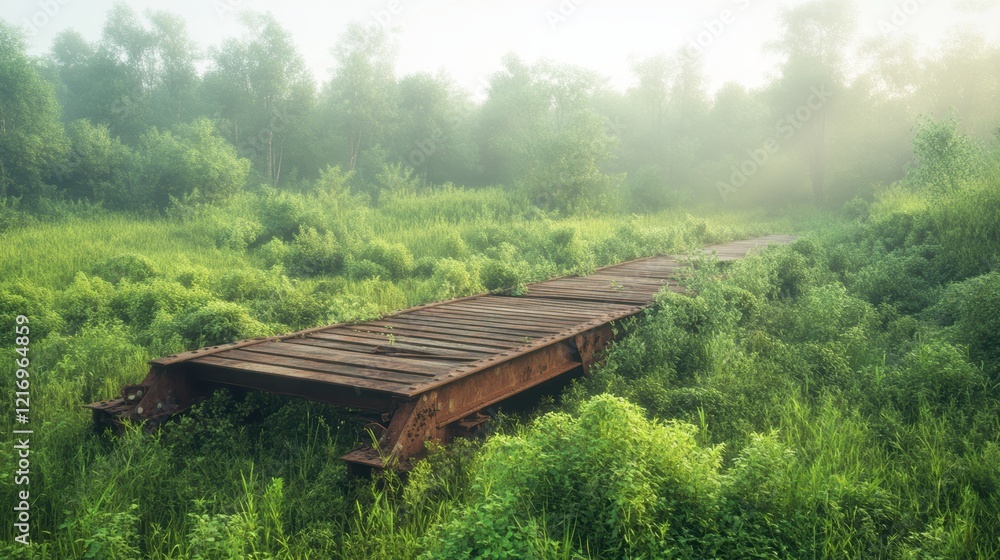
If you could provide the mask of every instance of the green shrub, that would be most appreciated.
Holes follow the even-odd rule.
[[[915,186],[930,185],[939,190],[956,189],[966,182],[978,178],[982,172],[984,152],[983,146],[972,137],[959,133],[957,119],[951,118],[938,123],[926,117],[918,120],[917,129],[913,140],[914,154],[917,160],[917,166],[910,171],[906,181]]]
[[[290,246],[282,240],[275,237],[257,249],[256,254],[265,267],[272,267],[276,265],[282,265],[288,258],[290,251]]]
[[[1000,373],[1000,272],[995,271],[970,281],[964,300],[961,305],[961,316],[956,324],[959,340],[968,345],[972,359],[977,362],[985,362],[994,374]]]
[[[888,381],[895,401],[906,417],[912,421],[917,419],[922,406],[927,405],[940,412],[949,407],[960,409],[981,399],[985,386],[985,380],[981,372],[969,362],[958,348],[945,342],[935,340],[919,345],[905,356],[897,371]]]
[[[84,326],[90,324],[99,324],[106,321],[112,317],[112,302],[116,294],[115,287],[110,283],[98,277],[89,276],[83,272],[77,272],[72,284],[56,297],[56,308],[65,320],[70,332],[75,332]]]
[[[301,228],[312,224],[306,223],[306,206],[302,196],[287,192],[265,187],[255,201],[254,210],[263,229],[258,239],[262,244],[272,239],[279,239],[283,241],[291,241]]]
[[[15,320],[20,314],[27,317],[29,321],[30,338],[37,341],[52,332],[60,330],[64,325],[64,320],[55,310],[55,298],[52,292],[44,288],[22,280],[0,284],[0,328],[7,333],[15,333],[15,328],[20,325]]]
[[[514,266],[506,262],[494,260],[487,260],[480,269],[480,281],[487,290],[492,291],[510,291],[516,293],[523,291],[525,286],[523,277]]]
[[[240,302],[246,302],[266,299],[272,295],[274,291],[273,282],[266,272],[253,268],[241,268],[225,272],[212,281],[212,289],[218,296],[227,301]]]
[[[162,340],[169,340],[174,333],[180,336],[188,349],[230,343],[238,340],[264,336],[272,334],[266,326],[252,317],[246,308],[235,303],[213,300],[203,305],[185,311],[173,317],[161,315],[153,323],[150,330]]]
[[[470,294],[475,290],[475,283],[465,264],[454,259],[446,258],[437,262],[431,282],[436,288],[435,298],[442,300]]]
[[[80,403],[94,402],[119,393],[121,385],[132,382],[135,377],[143,375],[149,354],[142,347],[138,346],[126,328],[120,324],[103,324],[84,327],[78,334],[68,337],[57,335],[48,337],[38,349],[38,356],[45,356],[41,363],[46,363],[62,391],[53,391],[63,397],[70,395]]]
[[[720,551],[727,558],[740,558],[790,557],[804,552],[795,545],[808,525],[808,512],[797,510],[793,495],[796,456],[792,450],[781,444],[775,432],[765,435],[752,433],[748,444],[740,450],[729,473],[724,492],[726,509],[722,514],[723,535]]]
[[[435,257],[428,256],[417,258],[414,263],[413,275],[417,277],[429,278],[433,275],[438,261]]]
[[[386,268],[379,264],[366,259],[356,260],[351,259],[347,262],[346,269],[347,276],[354,280],[362,279],[387,279],[391,276],[389,272]]]
[[[140,283],[125,282],[120,285],[112,300],[112,307],[119,318],[138,332],[142,332],[149,327],[160,313],[173,314],[205,303],[212,299],[211,293],[199,288],[188,289],[178,282],[161,278],[157,278]]]
[[[549,234],[548,239],[544,244],[548,258],[556,264],[562,271],[582,275],[592,273],[595,267],[594,256],[580,236],[576,228],[570,227],[565,227],[552,230]]]
[[[414,265],[414,258],[406,246],[400,243],[389,243],[380,239],[376,239],[365,245],[360,254],[361,259],[370,261],[382,267],[388,274],[390,278],[395,280],[405,278],[412,272]]]
[[[717,504],[721,481],[720,475],[721,449],[699,447],[694,426],[649,421],[641,409],[621,399],[602,394],[582,405],[578,418],[559,413],[546,414],[518,436],[496,436],[487,441],[473,476],[473,501],[453,519],[428,535],[429,557],[497,557],[532,554],[527,544],[540,527],[572,532],[575,545],[603,557],[657,557],[668,554],[696,557],[705,552],[703,538]]]
[[[139,558],[141,553],[140,546],[138,504],[134,503],[122,511],[108,511],[106,507],[95,505],[88,507],[83,514],[74,516],[59,528],[66,534],[74,538],[75,548],[79,558],[101,558],[127,560]]]
[[[336,274],[342,269],[344,262],[344,256],[333,234],[328,232],[321,235],[315,228],[306,228],[294,237],[294,241],[289,245],[285,260],[286,265],[290,273],[301,276],[319,276]]]
[[[253,245],[264,229],[263,225],[258,221],[237,217],[215,217],[211,223],[211,235],[218,247],[244,252],[249,246]]]
[[[317,326],[327,320],[329,309],[325,304],[304,289],[300,283],[294,283],[283,277],[272,283],[273,287],[269,297],[256,300],[251,304],[256,316],[263,320],[285,326],[284,330],[295,330],[303,328]]]
[[[406,293],[389,281],[373,278],[354,283],[345,291],[330,299],[331,317],[330,322],[342,322],[373,319],[391,311],[395,311],[406,307],[408,303]]]
[[[144,256],[130,253],[126,253],[110,257],[96,264],[91,273],[110,282],[116,284],[122,281],[126,281],[138,283],[156,276],[156,270],[152,261]]]
[[[937,293],[932,284],[926,277],[931,264],[925,259],[914,256],[905,257],[896,252],[878,258],[872,264],[861,269],[851,278],[850,289],[874,305],[889,304],[895,305],[901,313],[910,314],[918,312],[926,307],[934,300]]]

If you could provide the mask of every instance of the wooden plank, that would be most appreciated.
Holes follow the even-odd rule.
[[[286,340],[287,343],[368,353],[379,355],[385,353],[378,350],[387,349],[392,352],[423,354],[430,358],[440,358],[446,360],[462,359],[467,360],[474,360],[491,355],[494,352],[479,352],[457,351],[447,348],[435,348],[405,343],[397,340],[391,345],[385,340],[379,340],[357,337],[343,337],[343,340],[327,340],[311,338],[299,338]]]
[[[543,306],[544,309],[549,309],[555,311],[582,311],[597,314],[619,312],[635,306],[616,304],[611,304],[595,302],[591,303],[583,303],[567,302],[556,300],[544,301],[533,302],[533,304]],[[517,296],[508,296],[493,296],[483,300],[483,305],[495,305],[507,307],[519,307],[521,304],[517,302]]]
[[[237,350],[231,350],[216,355],[222,358],[250,363],[278,365],[298,369],[332,374],[351,379],[376,379],[393,383],[410,383],[424,379],[433,379],[437,374],[407,372],[384,369],[376,367],[371,368],[351,365],[326,362],[298,356],[271,354],[241,348]]]
[[[529,293],[519,297],[528,298],[561,299],[568,301],[582,301],[587,302],[600,301],[635,304],[644,304],[648,305],[652,300],[647,299],[620,297],[615,297],[615,294],[608,294],[604,296],[596,295],[584,295],[580,294],[572,295],[535,294]]]
[[[496,327],[488,323],[488,317],[484,317],[480,320],[452,320],[441,318],[399,316],[394,318],[390,324],[402,326],[411,326],[422,327],[426,326],[451,329],[457,333],[470,334],[474,332],[492,336],[516,337],[533,336],[546,336],[557,332],[562,329],[547,326],[525,325],[516,329],[512,328]]]
[[[439,339],[423,336],[396,334],[392,340],[397,343],[404,343],[421,347],[426,347],[433,350],[448,349],[479,354],[494,354],[513,347],[514,343],[503,346],[488,346],[458,342],[451,338]],[[326,335],[320,334],[310,335],[309,339],[324,340],[338,340],[342,337],[355,337],[369,340],[380,345],[390,344],[386,334],[392,332],[382,328],[386,333],[367,331],[360,331],[352,329],[335,335]]]
[[[509,304],[504,306],[497,304],[483,304],[477,307],[452,307],[438,308],[432,312],[436,314],[460,314],[464,315],[475,314],[479,316],[486,314],[492,317],[496,316],[520,318],[534,317],[540,320],[549,319],[568,321],[579,321],[605,314],[606,310],[590,309],[575,310],[565,309],[561,310],[545,309],[544,302],[534,303],[530,306],[526,306],[515,300],[511,300]]]
[[[446,335],[458,341],[487,344],[493,342],[495,346],[499,343],[506,343],[502,348],[507,348],[509,343],[517,344],[523,342],[525,338],[544,338],[538,335],[525,337],[496,333],[491,334],[487,333],[469,331],[465,332],[452,328],[443,328],[439,326],[417,325],[394,322],[388,322],[380,325],[372,324],[364,327],[383,328],[387,334],[434,334],[438,339],[442,335]]]
[[[424,329],[419,330],[409,329],[396,329],[381,327],[373,325],[365,325],[362,330],[355,329],[351,331],[360,336],[364,335],[373,336],[384,335],[381,340],[387,340],[385,336],[392,335],[394,340],[417,341],[426,340],[453,345],[452,347],[459,348],[458,343],[467,348],[473,347],[495,353],[503,352],[520,345],[524,343],[523,338],[516,340],[499,340],[494,338],[486,339],[463,336],[456,336],[453,330],[447,330],[443,333],[436,332]]]
[[[546,293],[559,294],[579,294],[583,295],[592,294],[617,294],[631,297],[636,296],[641,297],[650,296],[659,291],[659,288],[645,290],[633,288],[594,288],[562,287],[552,286],[548,287],[531,288],[527,293],[546,294]]]
[[[477,321],[488,320],[490,325],[506,328],[520,328],[526,325],[537,324],[546,324],[570,326],[579,322],[584,322],[600,314],[583,315],[555,314],[540,314],[532,312],[530,306],[521,305],[524,310],[483,308],[477,311],[442,308],[409,317],[420,318],[426,317],[433,318],[445,318]]]
[[[433,375],[448,371],[456,366],[454,362],[425,360],[414,360],[370,353],[352,352],[290,344],[286,342],[280,342],[245,348],[246,351],[261,353],[277,356],[286,356],[333,364],[340,364],[389,371],[396,371],[410,374]]]
[[[208,366],[214,366],[239,371],[245,371],[265,374],[277,377],[287,377],[303,379],[348,387],[357,387],[396,394],[410,394],[406,387],[411,387],[413,383],[392,382],[373,379],[350,377],[329,373],[323,373],[312,370],[304,370],[279,364],[267,364],[224,358],[219,355],[210,355],[191,360],[192,363]],[[210,379],[210,375],[199,375],[204,379]],[[230,350],[237,353],[242,350]]]
[[[410,319],[403,317],[393,317],[392,321],[379,322],[383,325],[388,325],[394,328],[431,329],[437,329],[441,332],[453,333],[464,336],[476,336],[484,338],[494,338],[513,341],[526,337],[538,337],[547,336],[560,329],[546,329],[531,327],[516,329],[491,328],[487,325],[470,323],[458,323],[441,320],[421,319]]]

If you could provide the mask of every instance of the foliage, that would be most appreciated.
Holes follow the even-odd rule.
[[[918,120],[913,143],[917,164],[906,180],[916,186],[929,185],[940,191],[956,189],[965,183],[980,176],[982,172],[983,154],[983,147],[971,137],[959,133],[957,119],[953,118],[938,122],[925,118]]]
[[[25,53],[26,49],[20,32],[5,22],[0,21],[0,75],[3,79],[0,89],[0,198],[12,196],[36,199],[40,197],[56,163],[62,159],[67,146],[65,135],[59,120],[60,110],[51,85],[43,79]]]

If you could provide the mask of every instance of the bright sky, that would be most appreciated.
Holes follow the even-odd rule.
[[[775,63],[760,48],[779,34],[776,18],[781,6],[800,4],[802,0],[713,0],[705,2],[608,0],[362,0],[321,4],[298,0],[126,0],[136,11],[166,10],[185,17],[192,37],[205,48],[241,31],[235,15],[239,10],[270,11],[293,33],[300,50],[318,81],[326,81],[334,62],[330,51],[348,21],[359,20],[374,25],[387,25],[397,32],[400,49],[397,70],[399,74],[445,69],[460,85],[473,92],[482,92],[481,82],[499,67],[504,54],[515,51],[531,62],[542,57],[592,68],[611,78],[611,85],[621,90],[632,84],[627,62],[630,54],[672,53],[684,46],[701,50],[711,89],[733,79],[752,87],[764,81]],[[995,40],[1000,19],[1000,0],[874,0],[863,4],[858,0],[861,35],[874,36],[885,33],[917,35],[928,45],[937,43],[957,26],[965,32],[975,30]],[[0,17],[26,30],[31,54],[46,54],[54,36],[64,29],[75,28],[91,41],[99,38],[106,13],[116,0],[3,0]]]

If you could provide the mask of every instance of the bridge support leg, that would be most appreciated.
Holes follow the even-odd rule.
[[[370,468],[384,468],[389,466],[406,470],[411,460],[419,458],[425,451],[425,442],[435,440],[446,443],[453,434],[463,429],[474,415],[489,406],[558,376],[582,365],[580,354],[572,340],[563,340],[492,365],[486,364],[458,374],[457,378],[406,401],[400,401],[387,428],[377,443],[377,448],[357,449],[342,458],[352,464]]]
[[[93,410],[95,428],[99,429],[110,425],[115,431],[121,431],[124,420],[146,421],[148,427],[155,427],[177,413],[182,412],[195,403],[207,397],[207,390],[193,380],[183,368],[171,367],[153,366],[143,381],[137,385],[128,385],[123,387],[121,397],[89,404],[84,406]]]

